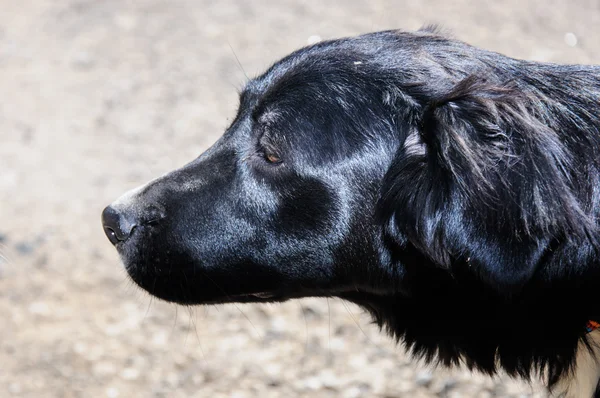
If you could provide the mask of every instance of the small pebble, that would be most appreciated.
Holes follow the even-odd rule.
[[[345,390],[342,395],[343,398],[356,398],[361,397],[363,393],[361,389],[359,387],[355,386]]]
[[[283,317],[276,316],[272,318],[271,323],[271,328],[276,332],[280,333],[285,332],[287,326],[287,322],[286,321]]]
[[[415,383],[419,386],[424,387],[428,387],[431,383],[433,379],[433,377],[432,373],[425,371],[418,373],[415,379]]]
[[[156,332],[152,338],[152,344],[158,346],[165,346],[168,340],[168,336],[167,333],[161,330],[157,332]]]
[[[312,390],[316,390],[320,389],[323,385],[323,384],[319,378],[315,376],[313,376],[304,380],[303,384],[305,388]]]
[[[137,25],[137,20],[135,16],[127,14],[120,14],[122,15],[117,15],[114,19],[115,24],[120,28],[126,31],[130,31],[134,29]]]
[[[9,392],[14,395],[20,394],[22,390],[21,385],[18,383],[10,383],[8,387]]]
[[[24,255],[29,255],[33,253],[35,249],[35,245],[29,242],[20,242],[15,245],[16,250],[19,254]]]
[[[93,371],[94,375],[100,377],[111,376],[115,374],[117,370],[115,366],[115,365],[110,362],[106,361],[100,361],[93,366]]]
[[[51,311],[50,308],[47,303],[43,302],[35,302],[31,304],[30,304],[28,308],[29,312],[34,315],[42,316],[46,316],[50,315]]]
[[[72,65],[77,68],[82,69],[87,69],[91,68],[94,64],[94,60],[93,56],[89,53],[85,51],[80,51],[75,54],[72,59]]]
[[[570,32],[569,32],[565,34],[564,39],[565,43],[569,46],[571,47],[575,47],[576,46],[578,42],[578,38],[577,37],[574,33]]]
[[[171,372],[166,376],[166,381],[170,387],[175,388],[177,387],[180,381],[179,375],[177,373]]]
[[[441,389],[439,392],[440,395],[446,395],[458,385],[458,383],[455,379],[451,378],[447,378],[449,379],[444,380],[442,384]]]
[[[74,352],[80,355],[85,353],[86,352],[88,348],[86,344],[83,342],[82,342],[79,341],[74,344],[73,349]]]
[[[341,383],[339,379],[331,369],[323,369],[325,370],[321,371],[319,377],[321,381],[323,386],[329,389],[336,389]]]
[[[125,368],[121,373],[121,377],[125,380],[129,380],[129,381],[138,379],[140,375],[140,371],[138,369],[134,368]]]

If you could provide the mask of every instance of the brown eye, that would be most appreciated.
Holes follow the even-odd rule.
[[[281,159],[276,155],[271,153],[267,153],[266,155],[265,153],[265,159],[270,163],[280,163],[281,161]]]

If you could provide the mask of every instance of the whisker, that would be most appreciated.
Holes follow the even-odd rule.
[[[328,316],[329,320],[328,327],[328,352],[330,357],[331,355],[331,311],[329,297],[326,297],[327,301],[328,311]]]
[[[189,298],[186,290],[184,285],[181,281],[179,284],[181,289],[182,296],[183,296],[186,302],[189,302]],[[191,313],[190,311],[189,316],[187,332],[184,339],[184,347],[187,343],[187,339],[188,339],[191,321]],[[186,286],[190,287],[189,286],[189,282],[187,281],[187,277],[183,271],[182,272],[183,276],[186,281]],[[185,305],[185,306],[189,311],[189,305]]]
[[[305,326],[305,355],[308,351],[309,340],[308,331],[308,325],[306,315],[303,307],[300,300],[297,301],[304,320]]]
[[[259,339],[263,339],[260,333],[256,327],[250,319],[231,298],[227,292],[211,278],[207,274],[203,272],[203,276],[213,283],[225,296],[229,299],[234,306],[251,325],[255,331]]]
[[[1,252],[0,253],[0,264],[4,263],[5,264],[9,266],[13,267],[12,261],[5,255]]]
[[[173,334],[176,328],[177,321],[178,317],[178,305],[174,305],[175,309],[175,315],[174,322],[172,327],[171,334]]]
[[[152,295],[150,295],[147,308],[144,316],[143,319],[145,321],[149,313],[151,305],[153,301],[154,296]]]
[[[246,78],[246,82],[250,80],[239,59],[232,46],[230,42],[228,41],[229,48],[230,48],[236,60],[239,67],[243,73]]]
[[[0,259],[10,266],[14,266],[14,261],[10,255],[9,257],[8,250],[9,252],[9,247],[5,245],[0,243]]]
[[[196,313],[191,306],[187,306],[190,312],[190,318],[197,340],[203,359],[206,363],[206,356],[203,349],[198,332],[197,328],[196,323],[193,316],[192,317],[192,313]]]
[[[121,279],[120,283],[126,294],[131,294],[138,291],[135,289],[136,285],[133,282],[128,276],[125,272],[122,276],[122,281]]]
[[[357,320],[351,312],[350,310],[344,301],[341,301],[342,304],[346,309],[348,313],[353,320],[354,322],[366,338],[368,342],[377,348],[382,348],[377,344],[368,336],[364,330],[360,325]]]
[[[192,325],[193,324],[192,319],[192,315],[190,309],[191,308],[187,305],[185,305],[185,307],[188,311],[188,325],[185,336],[183,344],[185,347],[187,344],[188,336],[189,336]]]
[[[262,337],[260,332],[259,331],[250,319],[239,307],[236,303],[232,303],[238,310],[246,320],[250,323],[252,327],[255,331],[259,340],[262,340]]]

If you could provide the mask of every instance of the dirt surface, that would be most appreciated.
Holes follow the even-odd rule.
[[[596,1],[422,1],[348,1],[330,5],[302,1],[108,0],[0,0],[0,289],[0,397],[338,397],[543,397],[539,386],[473,375],[461,370],[443,371],[420,367],[374,327],[359,309],[336,300],[305,300],[270,306],[248,305],[188,309],[152,300],[128,281],[115,252],[104,236],[99,221],[101,209],[123,192],[196,157],[223,132],[237,105],[236,88],[281,56],[307,43],[311,36],[330,38],[389,28],[415,29],[426,23],[440,22],[462,40],[516,57],[555,62],[600,63],[600,3]],[[233,54],[234,50],[243,68],[243,73]]]

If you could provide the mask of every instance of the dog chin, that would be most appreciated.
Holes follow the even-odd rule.
[[[168,269],[164,266],[149,264],[137,261],[126,254],[122,252],[121,260],[130,279],[139,287],[149,294],[163,301],[186,305],[208,305],[232,303],[257,303],[280,302],[293,298],[274,291],[238,292],[225,290],[218,285],[205,273],[199,274],[192,271],[183,269],[174,265]]]

